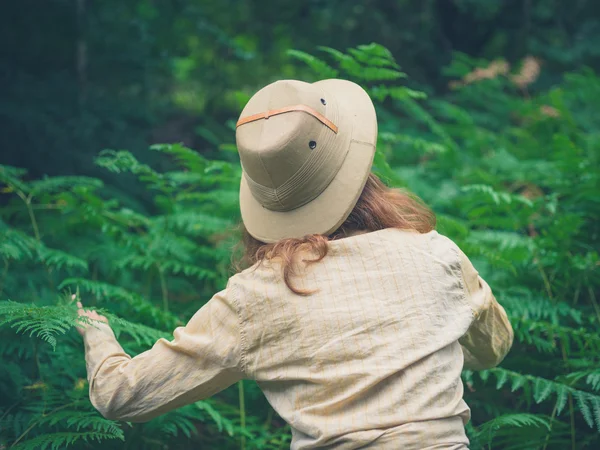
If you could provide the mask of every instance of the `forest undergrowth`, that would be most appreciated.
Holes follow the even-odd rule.
[[[390,185],[408,188],[423,198],[438,215],[438,230],[458,243],[491,286],[508,313],[516,334],[513,349],[500,367],[479,372],[464,371],[465,398],[473,413],[467,429],[472,449],[600,449],[599,225],[600,207],[600,78],[589,69],[566,74],[561,83],[542,93],[532,89],[541,66],[531,57],[515,68],[502,61],[480,61],[458,54],[446,73],[452,88],[441,97],[408,88],[403,73],[387,49],[372,43],[342,52],[323,46],[315,55],[289,50],[305,80],[339,77],[356,81],[367,89],[377,105],[380,133],[374,170]],[[209,159],[179,144],[157,144],[148,150],[162,153],[162,169],[152,168],[126,150],[102,150],[95,160],[97,166],[144,186],[148,197],[141,201],[92,177],[70,176],[31,179],[23,169],[0,165],[0,449],[112,448],[117,449],[289,449],[290,430],[270,407],[253,381],[243,381],[212,398],[189,405],[144,424],[120,423],[102,418],[89,403],[82,341],[74,328],[77,316],[71,293],[107,316],[125,350],[135,356],[184,323],[226,283],[237,242],[239,163],[234,160],[235,145],[228,141],[219,147],[220,159]]]

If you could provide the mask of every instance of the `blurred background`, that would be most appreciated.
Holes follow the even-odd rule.
[[[451,238],[465,251],[505,307],[515,331],[514,347],[499,368],[477,372],[464,371],[465,398],[473,413],[467,429],[472,449],[551,450],[600,449],[600,223],[600,2],[590,0],[275,0],[19,0],[0,4],[0,449],[24,450],[76,448],[274,450],[289,448],[291,430],[267,403],[256,384],[246,379],[214,397],[176,410],[146,424],[123,424],[102,418],[89,403],[82,343],[74,329],[77,309],[69,301],[71,291],[107,316],[126,352],[135,356],[185,322],[228,281],[239,238],[239,161],[235,147],[235,120],[254,91],[279,78],[311,81],[331,77],[349,78],[366,88],[376,105],[380,130],[374,169],[391,186],[408,188],[424,199],[437,214],[439,232]]]
[[[488,60],[501,58],[515,65],[528,56],[536,57],[542,66],[527,86],[529,91],[543,90],[560,81],[562,73],[585,66],[596,68],[600,62],[600,4],[587,0],[512,0],[498,1],[476,0],[354,0],[259,1],[251,0],[134,0],[128,1],[106,0],[23,0],[3,3],[0,19],[0,143],[3,163],[28,168],[33,176],[95,172],[92,159],[102,148],[125,148],[137,153],[155,142],[180,142],[210,155],[219,144],[234,141],[231,120],[236,119],[249,94],[272,80],[287,77],[303,78],[303,69],[286,55],[288,48],[314,52],[319,45],[341,50],[374,41],[389,49],[409,78],[407,84],[438,96],[448,92],[451,79],[443,72],[457,52]]]

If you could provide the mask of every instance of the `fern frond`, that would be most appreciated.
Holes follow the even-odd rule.
[[[239,207],[238,202],[239,198],[239,194],[238,190],[215,189],[208,192],[178,192],[176,198],[178,201],[193,202],[197,202],[205,205],[206,206],[211,205],[214,210],[220,212],[229,217],[239,214]]]
[[[356,60],[365,65],[377,67],[390,67],[395,69],[399,69],[399,67],[390,51],[382,45],[375,43],[364,45],[360,45],[355,48],[348,49],[348,53],[352,55]]]
[[[57,343],[56,336],[64,334],[74,326],[76,322],[75,308],[71,306],[38,306],[31,304],[24,304],[11,301],[0,301],[0,326],[7,325],[11,328],[15,329],[19,333],[25,333],[31,336],[37,337],[50,344],[54,349]]]
[[[106,440],[112,440],[117,439],[123,441],[124,437],[112,434],[93,431],[87,432],[61,432],[42,435],[20,443],[16,446],[10,448],[17,450],[61,450],[81,441],[88,443],[95,441],[99,443]]]
[[[215,408],[210,400],[203,401],[195,402],[194,406],[199,409],[207,413],[217,426],[219,431],[225,430],[229,436],[233,436],[234,432],[234,428],[233,423],[229,419],[224,416]]]
[[[132,310],[141,316],[152,319],[152,323],[168,329],[172,329],[181,324],[181,321],[173,314],[155,307],[152,303],[147,301],[140,295],[129,291],[121,287],[115,286],[108,283],[78,278],[67,278],[59,285],[58,289],[64,289],[71,286],[73,290],[79,289],[80,292],[88,292],[92,294],[97,298],[101,300],[116,300],[124,302],[130,306]]]
[[[105,298],[113,298],[117,300],[132,301],[138,297],[138,294],[132,293],[123,288],[106,283],[79,278],[67,278],[59,284],[58,289],[61,290],[71,286],[78,288],[85,292],[90,292],[100,299]]]
[[[325,78],[336,78],[338,75],[338,71],[333,68],[326,63],[322,60],[302,51],[294,50],[289,50],[285,53],[289,56],[305,63],[309,67],[316,73],[323,76]]]
[[[558,325],[543,321],[526,319],[519,315],[510,313],[510,316],[517,339],[521,342],[535,345],[538,351],[550,353],[558,349],[558,342],[570,353],[577,351],[591,351],[596,353],[600,353],[600,336],[590,333],[584,328],[577,329],[569,327]]]
[[[574,308],[566,302],[562,301],[552,301],[546,297],[538,296],[526,291],[525,292],[514,289],[508,292],[500,292],[498,297],[502,304],[507,306],[513,316],[522,318],[523,320],[546,321],[558,326],[561,322],[570,321],[582,326],[583,320],[581,311]]]
[[[24,346],[22,342],[11,338],[14,337],[13,331],[3,330],[0,336],[0,356],[7,359],[13,357],[21,359],[29,359],[32,355],[32,350],[31,346]]]
[[[372,82],[390,81],[405,78],[406,74],[394,69],[391,69],[382,67],[363,67],[359,74],[359,79],[367,83]]]
[[[2,227],[3,224],[0,220],[0,236],[3,238],[0,242],[0,255],[9,260],[24,260],[34,258],[34,252],[31,250],[36,247],[36,243],[33,238],[20,231],[9,228],[6,226]]]
[[[417,91],[404,86],[375,85],[369,88],[368,91],[371,97],[375,100],[382,102],[389,98],[400,101],[411,99],[418,100],[427,98],[427,94],[421,91]]]
[[[5,185],[8,187],[3,189],[5,192],[18,191],[22,193],[29,193],[30,187],[26,183],[22,181],[22,177],[27,174],[27,170],[6,165],[0,165],[0,183]]]
[[[170,273],[175,275],[182,274],[189,277],[193,277],[201,281],[215,279],[216,275],[214,272],[195,265],[172,259],[155,258],[149,255],[139,255],[131,254],[116,263],[117,267],[124,268],[141,269],[146,271],[153,267],[158,267],[161,272]]]
[[[593,371],[592,371],[587,374],[586,383],[590,385],[592,389],[596,391],[600,391],[600,370],[595,370]]]
[[[490,442],[495,433],[502,428],[541,427],[550,430],[551,425],[549,419],[543,416],[533,414],[521,413],[516,414],[506,414],[482,424],[479,428],[478,434],[481,436],[488,436]]]
[[[109,313],[104,313],[108,319],[111,326],[117,335],[125,333],[132,337],[136,342],[137,344],[149,346],[153,344],[159,339],[172,337],[169,333],[144,325],[128,321],[122,318]]]
[[[131,173],[137,176],[140,180],[148,185],[151,189],[155,189],[164,192],[171,192],[173,187],[169,185],[163,174],[158,173],[149,166],[141,163],[136,159],[132,153],[124,150],[117,151],[113,150],[103,150],[95,160],[97,165],[115,173]]]
[[[600,395],[596,395],[591,393],[579,390],[559,382],[545,379],[531,375],[526,375],[500,368],[496,368],[478,372],[480,378],[485,382],[491,375],[498,379],[510,380],[512,382],[511,391],[513,392],[519,389],[523,389],[526,393],[531,392],[534,399],[538,404],[554,395],[557,397],[555,408],[563,410],[565,401],[565,393],[572,396],[576,400],[579,411],[589,426],[593,428],[595,423],[600,431],[600,423],[592,412],[600,400]]]
[[[30,196],[42,194],[49,194],[83,187],[85,188],[98,189],[103,187],[103,182],[100,180],[95,178],[80,176],[57,176],[53,177],[47,177],[40,180],[35,180],[30,183]]]
[[[84,430],[99,432],[113,435],[115,438],[124,439],[123,431],[120,427],[117,422],[103,418],[95,411],[83,411],[75,409],[62,409],[62,410],[41,415],[35,419],[36,427],[40,427],[48,425],[53,427],[62,423],[69,429],[73,429],[78,432]]]
[[[233,221],[204,213],[192,211],[186,211],[184,212],[179,212],[165,216],[158,217],[155,221],[156,226],[164,228],[173,231],[177,230],[188,234],[192,236],[196,236],[216,233],[221,232],[233,226]]]
[[[444,153],[448,150],[444,145],[421,138],[399,134],[386,132],[382,132],[379,134],[379,138],[383,143],[396,144],[400,144],[402,150],[409,151],[416,151],[423,154],[433,153],[435,154]]]
[[[20,231],[8,227],[0,221],[0,232],[3,238],[0,244],[0,254],[8,259],[17,260],[23,260],[32,259],[36,256],[40,258],[47,266],[52,267],[58,270],[65,268],[87,271],[88,266],[86,261],[61,250],[48,248],[43,243]]]
[[[191,171],[200,174],[204,173],[210,162],[203,157],[199,153],[180,144],[155,144],[149,147],[152,150],[157,151],[171,155],[175,157],[177,162],[182,166]]]
[[[70,269],[76,269],[87,272],[88,268],[88,263],[84,260],[60,250],[43,247],[40,246],[39,251],[40,256],[47,266],[52,267],[58,270],[65,268]]]
[[[478,198],[483,202],[486,202],[490,200],[496,205],[518,203],[522,204],[530,208],[533,208],[533,202],[522,195],[517,195],[506,192],[497,192],[492,186],[480,184],[465,185],[462,190],[467,193],[474,193],[479,194]]]
[[[446,147],[454,152],[459,151],[460,147],[458,144],[450,135],[428,111],[420,105],[412,98],[409,96],[399,99],[399,104],[407,114],[428,127],[434,135],[441,139],[443,143]]]

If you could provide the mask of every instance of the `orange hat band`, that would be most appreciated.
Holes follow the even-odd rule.
[[[291,112],[299,111],[307,113],[314,117],[330,129],[337,134],[338,132],[338,127],[328,119],[317,111],[305,105],[298,105],[290,106],[272,110],[265,112],[256,114],[242,118],[240,118],[236,125],[236,128],[242,125],[259,120],[264,119],[266,120],[273,116]]]

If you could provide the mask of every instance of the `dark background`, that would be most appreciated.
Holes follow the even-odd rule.
[[[542,88],[556,82],[562,72],[586,65],[597,68],[600,60],[600,5],[596,1],[464,0],[427,1],[389,0],[330,1],[182,0],[159,1],[24,0],[3,2],[0,13],[0,163],[27,168],[33,176],[77,173],[107,177],[93,165],[93,157],[103,148],[126,148],[138,154],[153,142],[182,142],[202,152],[211,153],[219,144],[233,142],[233,132],[227,121],[236,117],[249,93],[275,78],[303,76],[284,53],[290,48],[312,52],[320,45],[342,49],[374,41],[388,47],[409,77],[409,84],[429,92],[445,93],[448,81],[442,70],[457,51],[485,59],[503,58],[512,63],[532,54],[542,62],[543,70],[533,89]]]

